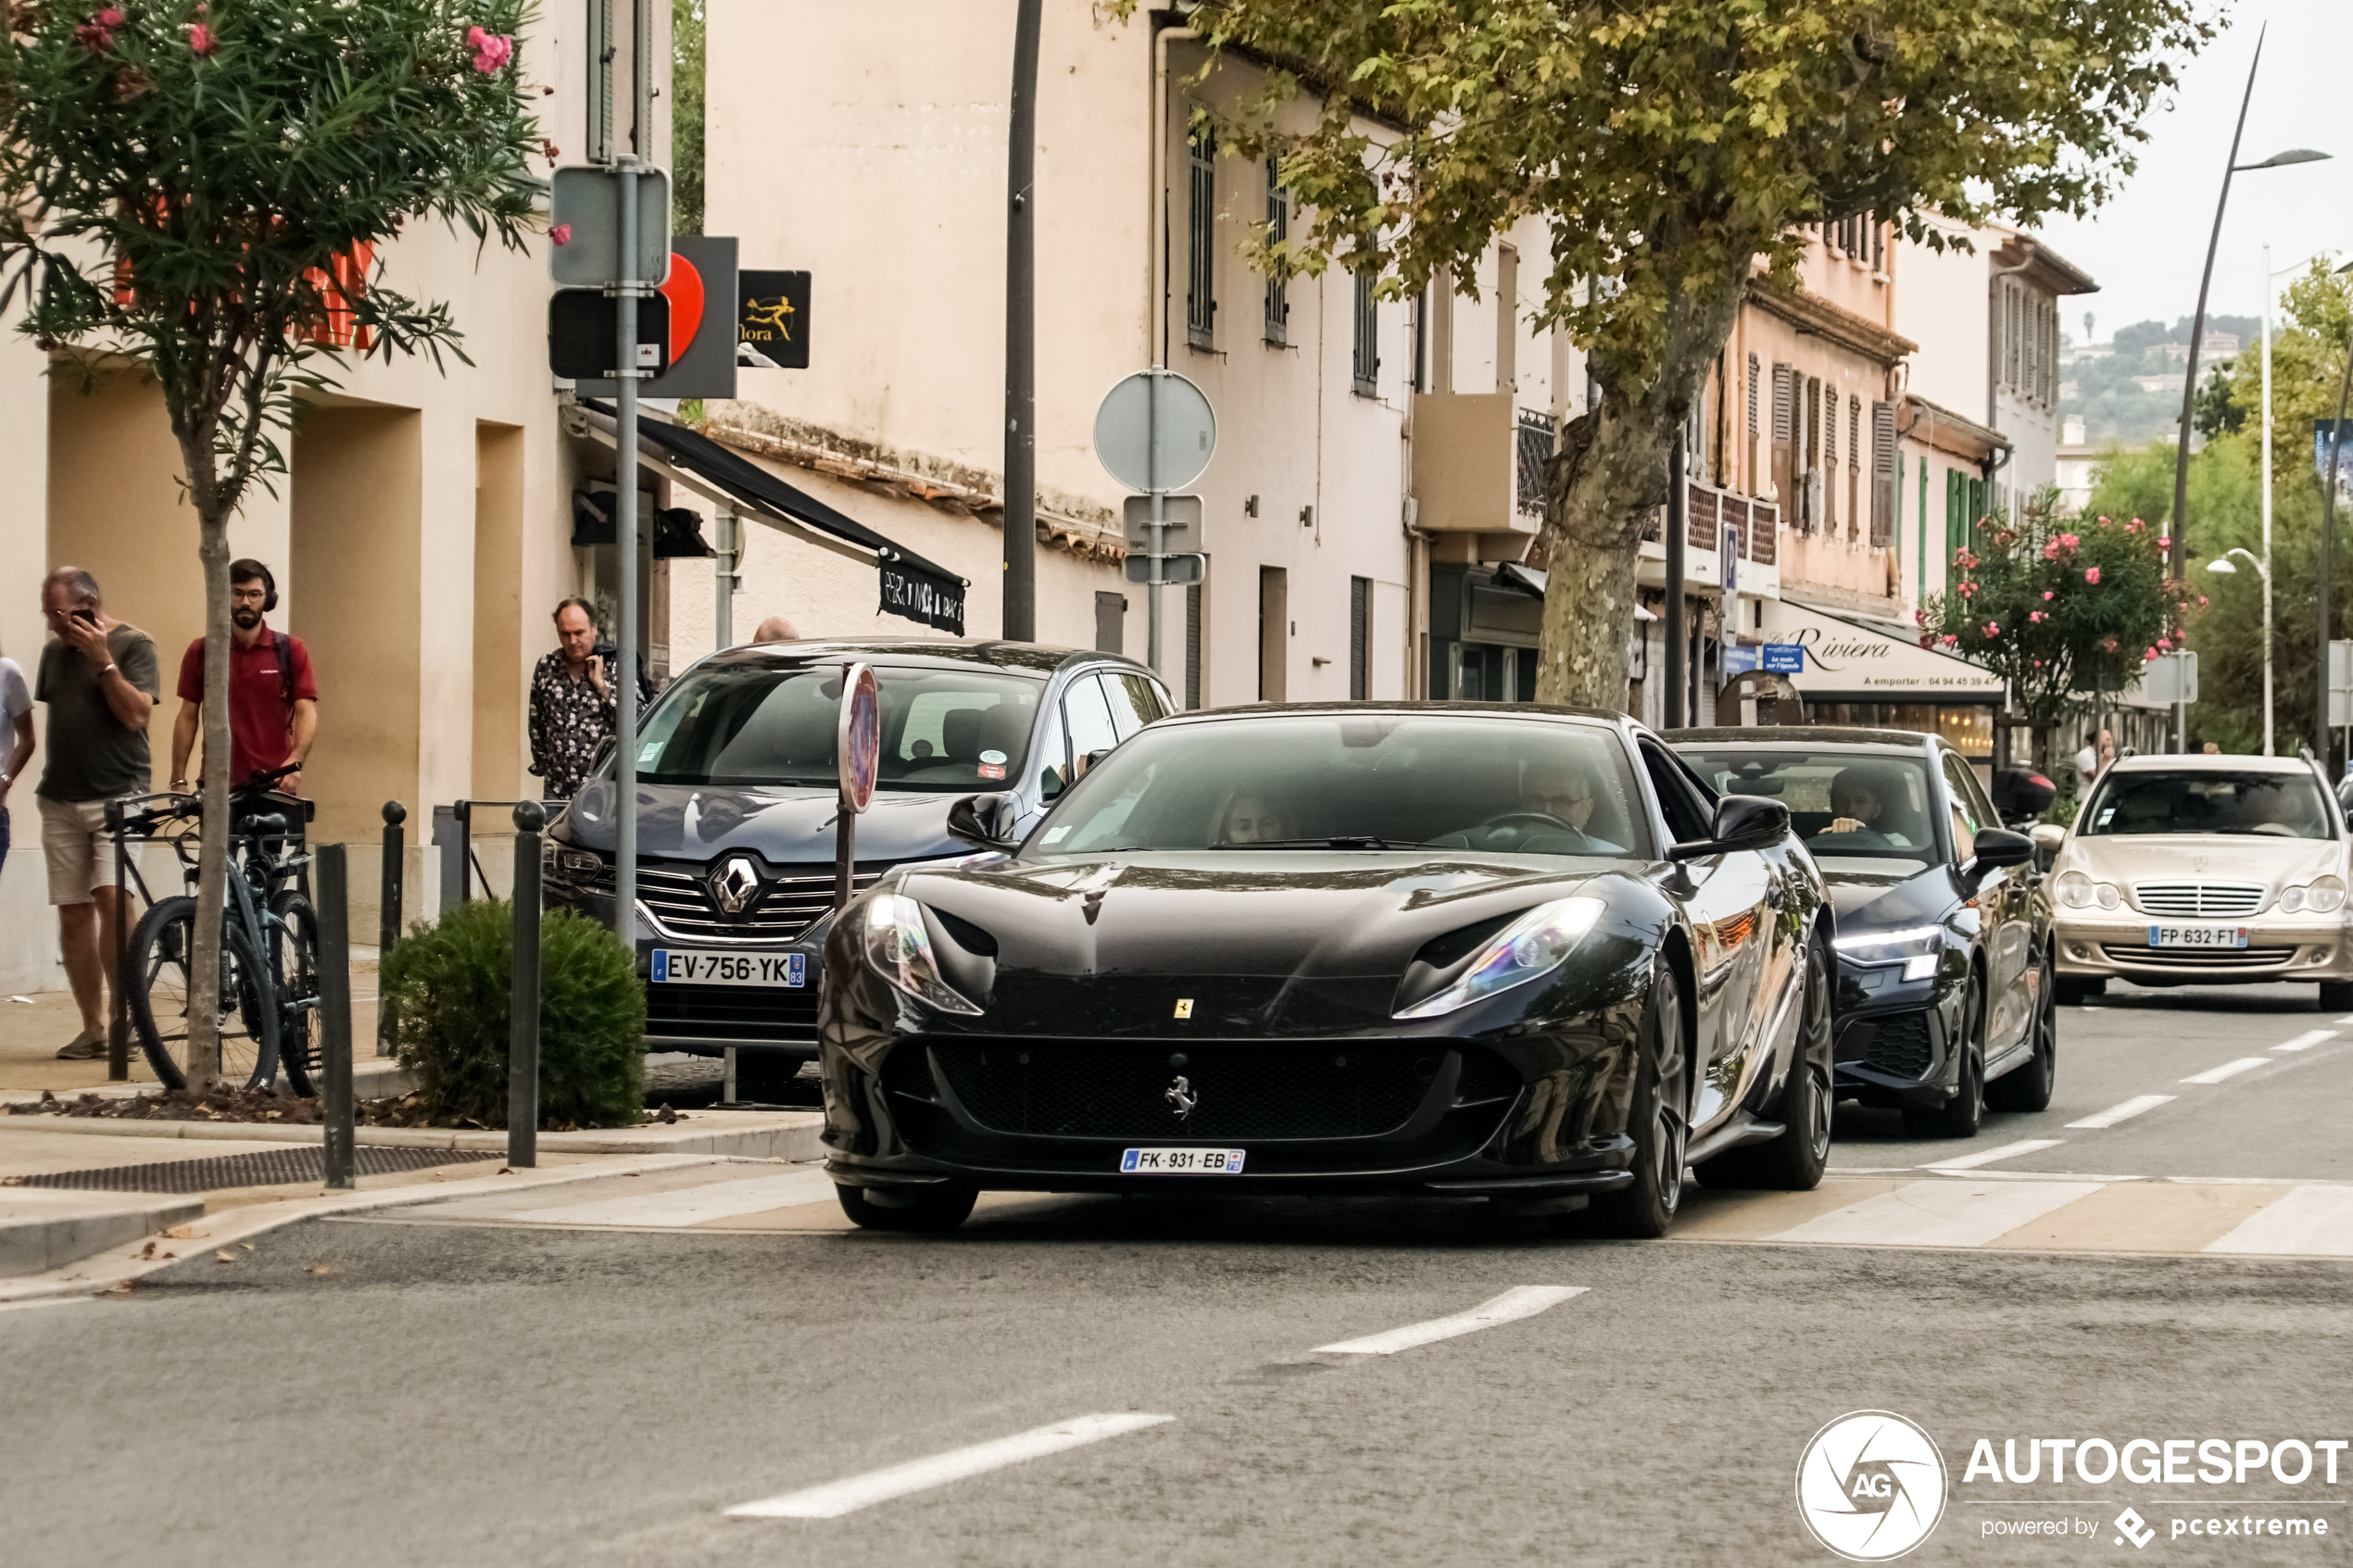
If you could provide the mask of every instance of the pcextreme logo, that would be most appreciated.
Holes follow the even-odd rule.
[[[1840,1417],[1821,1428],[1806,1445],[1796,1472],[1796,1499],[1801,1518],[1817,1540],[1842,1558],[1863,1562],[1886,1562],[1909,1552],[1931,1534],[1941,1518],[1946,1502],[1947,1472],[1936,1445],[1920,1427],[1905,1417],[1882,1411],[1861,1411]]]

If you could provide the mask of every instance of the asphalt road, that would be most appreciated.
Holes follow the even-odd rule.
[[[315,1223],[266,1236],[230,1263],[196,1257],[121,1300],[0,1312],[12,1408],[0,1432],[0,1525],[8,1564],[1011,1564],[1832,1563],[1798,1523],[1793,1476],[1809,1436],[1848,1411],[1889,1409],[1925,1427],[1953,1470],[1944,1519],[1908,1562],[1999,1563],[2127,1557],[2106,1524],[2128,1502],[2154,1524],[2221,1506],[2331,1521],[2328,1538],[2153,1542],[2169,1562],[2339,1562],[2353,1529],[2353,1452],[2336,1485],[2183,1486],[1962,1482],[1977,1437],[2353,1437],[2353,1262],[1571,1241],[1529,1221],[1447,1206],[1066,1198],[991,1210],[949,1238],[855,1234],[581,1231],[387,1219]],[[2061,1142],[1989,1168],[2341,1179],[2347,1048],[2268,1049],[2333,1022],[2296,997],[2124,994],[2106,1008],[2063,1014],[2060,1100],[2045,1115],[1996,1117],[1973,1145],[1910,1145],[1868,1116],[1842,1116],[1834,1164],[1914,1166],[2035,1137]],[[1168,1416],[1149,1427],[822,1518],[735,1518],[725,1510],[1089,1415]],[[1315,1348],[1460,1312],[1520,1286],[1583,1287],[1542,1312],[1384,1356]],[[2070,1517],[2100,1528],[2065,1540],[1986,1537],[1992,1522]],[[2063,1123],[2147,1093],[2175,1099],[2108,1129],[2068,1130]],[[2267,1063],[2213,1085],[2176,1080],[2251,1055]]]

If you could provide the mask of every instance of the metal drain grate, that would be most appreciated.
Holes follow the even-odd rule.
[[[294,1146],[283,1148],[230,1156],[23,1176],[6,1184],[20,1186],[147,1193],[183,1194],[230,1188],[323,1182],[323,1148],[317,1146]],[[497,1152],[392,1147],[362,1146],[356,1150],[356,1171],[360,1175],[386,1174],[455,1163],[498,1160]]]

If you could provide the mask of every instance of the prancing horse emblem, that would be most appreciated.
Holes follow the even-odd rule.
[[[760,896],[762,884],[759,872],[749,857],[737,853],[727,858],[710,874],[707,883],[708,895],[722,913],[730,916],[741,916]]]
[[[1199,1096],[1192,1090],[1187,1076],[1179,1075],[1164,1092],[1164,1098],[1170,1105],[1180,1122],[1188,1121],[1191,1112],[1199,1104]]]

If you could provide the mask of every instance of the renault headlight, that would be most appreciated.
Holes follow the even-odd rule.
[[[1904,964],[1902,980],[1910,981],[1931,977],[1936,972],[1942,951],[1942,930],[1933,924],[1892,931],[1843,936],[1834,940],[1833,948],[1856,963],[1878,965],[1900,961]]]
[[[544,875],[550,880],[568,884],[595,884],[606,872],[605,859],[595,851],[571,847],[550,838],[543,841],[542,863]]]
[[[2313,912],[2325,914],[2334,912],[2344,906],[2347,889],[2343,880],[2334,875],[2324,875],[2309,884],[2287,887],[2283,891],[2278,901],[2278,909],[2282,913]]]
[[[2110,910],[2120,908],[2122,900],[2120,891],[2115,884],[2103,882],[2095,883],[2081,870],[2071,870],[2057,878],[2054,887],[2057,897],[2064,907],[2082,909],[2095,907]]]
[[[921,906],[909,896],[895,894],[875,897],[866,907],[863,947],[867,962],[879,975],[901,992],[938,1010],[976,1016],[983,1010],[950,987],[939,974]]]
[[[1515,921],[1483,947],[1456,980],[1428,998],[1394,1011],[1397,1019],[1435,1018],[1550,973],[1558,968],[1604,911],[1604,900],[1595,897],[1572,897],[1540,906]]]

